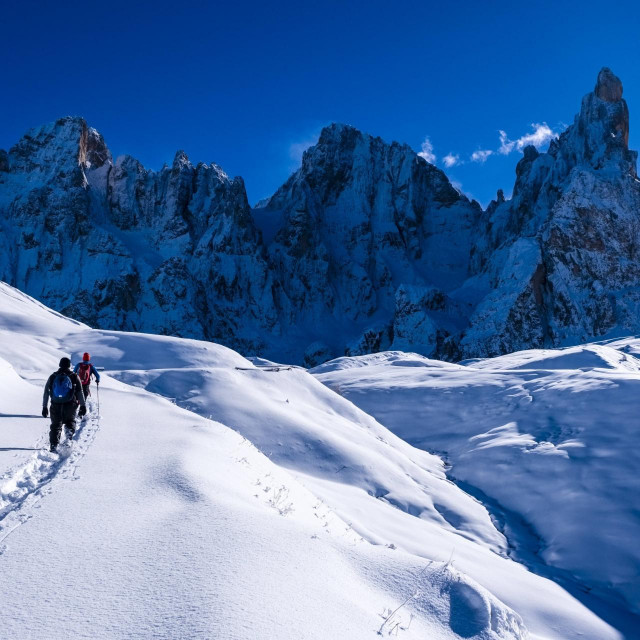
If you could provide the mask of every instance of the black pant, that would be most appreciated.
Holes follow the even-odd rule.
[[[56,448],[60,440],[63,423],[66,429],[72,436],[75,431],[75,421],[77,406],[77,402],[75,400],[65,403],[51,403],[50,412],[51,423],[50,430],[50,444]]]
[[[86,402],[88,396],[91,395],[90,392],[90,384],[86,384],[88,385],[82,385],[82,389],[85,401]]]

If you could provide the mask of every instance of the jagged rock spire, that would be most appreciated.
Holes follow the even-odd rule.
[[[599,72],[594,92],[597,97],[607,102],[617,102],[622,99],[623,89],[621,80],[607,67],[603,67]]]
[[[626,102],[622,97],[623,91],[622,82],[609,68],[605,67],[599,72],[594,92],[585,96],[579,118],[578,132],[587,138],[587,142],[595,158],[599,158],[601,149],[606,149],[606,156],[616,155],[616,151],[622,158],[625,164],[635,164],[635,157],[627,158],[629,135],[629,112]]]
[[[192,168],[191,163],[185,151],[183,150],[178,150],[175,155],[172,166],[173,170],[184,168]]]

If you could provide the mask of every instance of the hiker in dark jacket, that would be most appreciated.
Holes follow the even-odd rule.
[[[85,352],[83,355],[83,361],[75,366],[74,371],[78,376],[80,380],[85,401],[90,394],[90,384],[92,374],[95,378],[97,386],[100,381],[100,376],[99,374],[90,360],[90,354]]]
[[[48,378],[44,390],[42,416],[46,418],[49,414],[48,403],[51,397],[51,407],[50,416],[51,420],[50,433],[50,451],[55,452],[60,440],[62,426],[64,423],[67,438],[70,442],[75,432],[75,420],[77,405],[81,406],[79,412],[80,418],[86,414],[85,400],[80,381],[75,373],[71,371],[71,360],[64,356],[59,363],[59,369]]]

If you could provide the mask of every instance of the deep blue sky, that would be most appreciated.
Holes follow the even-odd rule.
[[[171,161],[176,150],[183,147],[193,161],[217,162],[231,175],[243,175],[251,202],[271,194],[295,167],[300,149],[315,139],[322,126],[333,121],[345,122],[386,139],[406,142],[419,151],[426,136],[430,137],[439,167],[446,153],[458,154],[463,163],[445,171],[485,205],[500,187],[511,193],[518,150],[508,155],[493,154],[483,163],[468,160],[475,150],[498,150],[500,129],[513,141],[532,131],[531,123],[545,123],[556,131],[572,121],[583,95],[592,89],[599,68],[607,64],[622,78],[631,113],[631,147],[640,147],[635,121],[640,117],[640,8],[637,2],[377,2],[234,2],[174,1],[46,2],[0,0],[0,148],[9,148],[29,128],[68,114],[82,115],[103,134],[114,155],[130,153],[154,170]]]

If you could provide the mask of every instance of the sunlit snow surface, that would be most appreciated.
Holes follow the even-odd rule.
[[[302,369],[257,366],[229,349],[209,343],[140,334],[96,331],[58,315],[6,285],[0,284],[0,611],[0,638],[371,638],[389,635],[415,639],[635,638],[630,601],[636,572],[637,478],[626,478],[635,463],[632,426],[634,342],[605,347],[609,364],[591,370],[513,371],[524,360],[502,361],[500,372],[480,361],[461,368],[403,353],[334,361],[314,377]],[[52,456],[45,449],[49,422],[39,417],[42,385],[63,354],[76,359],[86,350],[105,371],[97,416],[97,395],[72,447]],[[547,409],[562,424],[543,438],[530,408],[538,401],[534,380],[544,385]],[[574,395],[585,402],[569,421],[554,404],[555,395]],[[618,435],[594,419],[606,413],[628,418]],[[387,428],[425,449],[445,451],[450,470],[440,457],[405,443]],[[546,511],[549,532],[533,517]],[[610,598],[602,594],[605,580],[612,582]],[[595,423],[579,431],[580,416]],[[464,492],[448,475],[470,486]],[[600,563],[587,561],[589,547]],[[607,477],[592,480],[592,469]]]
[[[640,340],[629,339],[558,350],[531,350],[486,360],[469,361],[465,366],[432,361],[417,355],[395,352],[335,360],[312,371],[324,383],[371,414],[392,431],[417,447],[439,452],[451,466],[447,475],[482,499],[506,527],[511,527],[516,542],[513,556],[568,585],[572,582],[614,606],[640,613],[640,436],[638,419],[640,407],[640,361],[633,355],[640,350]]]

